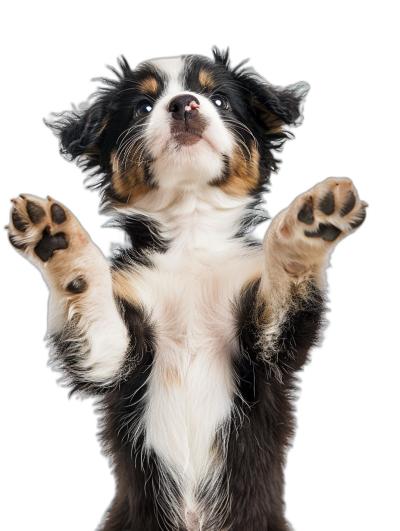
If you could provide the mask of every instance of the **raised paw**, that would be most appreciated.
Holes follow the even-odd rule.
[[[304,194],[298,197],[286,211],[280,222],[279,230],[283,238],[301,241],[326,248],[327,244],[336,243],[338,239],[357,229],[365,220],[367,204],[359,199],[358,194],[351,180],[347,178],[328,178]]]
[[[9,237],[11,244],[34,262],[43,264],[49,262],[55,254],[72,247],[82,247],[90,240],[74,216],[64,207],[49,197],[45,200],[33,196],[21,194],[19,198],[12,200],[13,205],[9,227]]]

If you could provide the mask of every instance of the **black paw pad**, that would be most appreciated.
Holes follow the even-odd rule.
[[[60,224],[66,221],[66,215],[64,209],[59,205],[55,203],[51,206],[51,213],[52,221],[58,224]]]
[[[325,241],[332,242],[341,234],[341,230],[334,226],[330,224],[320,224],[317,232],[313,232],[305,231],[305,235],[308,237],[314,237],[312,238],[321,237]]]
[[[32,223],[37,224],[41,222],[45,215],[45,211],[40,205],[29,200],[27,202],[27,206],[26,206],[29,217],[32,222]]]
[[[321,200],[318,207],[320,211],[321,211],[326,215],[332,215],[335,209],[335,202],[334,195],[332,191],[329,191]]]
[[[53,255],[54,251],[68,248],[68,243],[64,233],[59,233],[52,236],[50,233],[45,230],[43,233],[43,237],[41,241],[36,245],[34,250],[36,254],[42,261],[47,262]]]
[[[12,213],[12,220],[14,227],[18,230],[22,232],[26,232],[27,228],[27,223],[24,222],[16,210],[14,209]]]
[[[16,240],[13,236],[9,235],[9,240],[10,242],[16,249],[21,250],[25,250],[27,246],[26,244],[18,242]]]
[[[354,229],[359,227],[364,221],[366,217],[366,213],[365,208],[363,211],[362,209],[358,215],[358,219],[350,224],[351,228]]]
[[[70,282],[67,286],[67,290],[72,293],[77,294],[83,293],[87,288],[87,284],[86,280],[82,277],[78,277]]]
[[[340,210],[340,216],[342,217],[346,216],[349,212],[351,212],[355,205],[356,201],[356,199],[353,192],[349,191],[346,196],[345,200]]]
[[[299,212],[298,215],[298,220],[303,223],[310,225],[314,222],[314,217],[312,207],[307,203],[306,203]]]

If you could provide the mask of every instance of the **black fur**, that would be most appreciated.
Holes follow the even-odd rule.
[[[143,402],[147,392],[147,380],[150,374],[154,356],[153,346],[154,332],[150,320],[141,309],[121,301],[125,320],[132,339],[132,365],[129,376],[99,402],[99,410],[102,414],[101,429],[101,438],[105,452],[109,457],[116,479],[116,495],[104,518],[102,531],[121,531],[125,530],[146,531],[167,530],[165,526],[160,525],[157,513],[157,495],[159,483],[159,468],[156,457],[143,452],[143,433],[139,434],[136,440],[134,429],[142,413]]]
[[[122,229],[126,234],[129,239],[129,242],[132,248],[137,252],[148,250],[150,250],[163,253],[167,251],[170,242],[161,235],[161,227],[153,220],[143,215],[124,215],[118,217],[107,223],[107,227],[113,227]]]
[[[232,498],[232,511],[226,523],[234,531],[286,531],[290,529],[284,516],[283,489],[284,485],[283,470],[287,449],[293,437],[295,424],[293,402],[296,390],[296,371],[300,370],[308,360],[309,349],[318,343],[324,322],[324,297],[310,279],[307,300],[303,300],[293,291],[293,309],[289,311],[281,328],[277,352],[266,362],[262,352],[256,347],[259,332],[255,324],[259,319],[257,313],[263,310],[256,304],[259,285],[258,281],[244,289],[237,303],[237,325],[242,354],[234,369],[240,380],[239,391],[235,401],[236,408],[242,412],[243,423],[237,427],[237,420],[233,419],[228,454],[227,472]]]

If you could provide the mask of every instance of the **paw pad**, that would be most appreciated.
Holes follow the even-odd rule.
[[[318,231],[316,232],[305,231],[304,234],[308,237],[314,237],[312,238],[321,237],[324,241],[333,242],[340,235],[342,231],[333,225],[331,224],[324,224],[320,223],[318,227]]]
[[[18,213],[15,208],[14,208],[12,212],[12,222],[15,228],[20,231],[22,232],[26,232],[28,225],[28,224],[24,222],[20,215]]]
[[[310,204],[306,203],[299,212],[298,215],[298,220],[305,224],[310,225],[314,222],[314,217],[312,208]]]
[[[330,191],[322,198],[320,202],[318,207],[320,211],[321,211],[326,215],[332,215],[335,209],[335,200],[334,195],[332,191]]]
[[[70,292],[74,294],[78,294],[82,293],[86,290],[88,285],[86,281],[83,277],[79,277],[73,280],[68,284],[66,289]]]
[[[59,205],[55,203],[51,205],[51,213],[52,221],[58,224],[61,224],[66,221],[66,215],[64,209]]]
[[[52,236],[46,229],[43,233],[43,236],[39,243],[35,246],[34,250],[36,254],[42,261],[47,262],[53,255],[54,251],[68,248],[68,243],[64,233],[58,233]]]
[[[32,201],[28,200],[26,205],[26,209],[29,217],[32,222],[32,223],[36,224],[40,223],[43,219],[46,213],[44,209],[38,204]]]
[[[343,217],[350,213],[353,209],[355,205],[356,201],[355,194],[351,191],[349,191],[346,196],[345,200],[341,208],[340,209],[340,216]]]

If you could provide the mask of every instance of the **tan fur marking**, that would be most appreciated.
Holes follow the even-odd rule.
[[[254,144],[253,143],[251,150],[251,158],[249,157],[244,158],[243,152],[237,147],[230,161],[230,174],[226,181],[215,184],[218,186],[229,195],[240,197],[246,196],[257,188],[259,181],[259,154]]]
[[[155,187],[146,182],[144,164],[139,162],[140,153],[136,154],[134,160],[129,160],[127,166],[119,162],[119,158],[115,156],[115,151],[113,151],[111,155],[111,162],[113,165],[114,172],[112,178],[112,188],[117,197],[112,201],[117,204],[122,203],[126,205],[131,204],[145,195]]]
[[[146,94],[148,94],[152,96],[156,96],[158,89],[158,85],[157,80],[153,77],[148,77],[146,78],[140,82],[139,87],[140,91]]]
[[[132,279],[136,277],[132,274],[132,269],[127,270],[111,270],[112,279],[113,285],[113,291],[115,296],[134,304],[138,303],[135,293],[132,287]]]
[[[175,367],[167,367],[165,370],[163,377],[163,380],[166,387],[170,387],[181,384],[181,376],[177,368]]]
[[[200,85],[204,88],[209,87],[207,88],[211,88],[214,86],[215,82],[210,73],[202,69],[199,73],[199,79]]]

